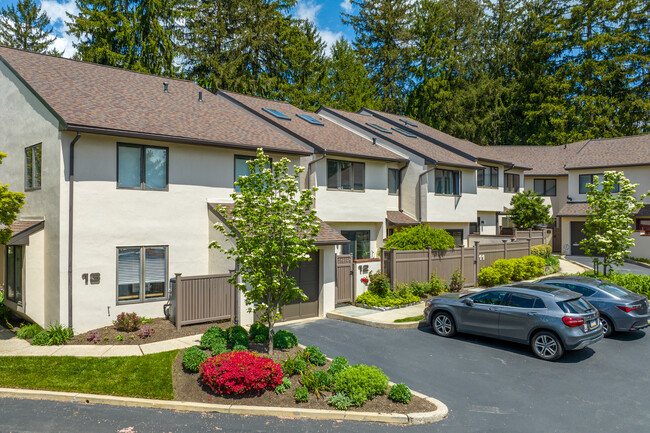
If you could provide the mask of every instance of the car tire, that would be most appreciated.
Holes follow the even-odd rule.
[[[600,317],[600,322],[603,327],[603,334],[604,338],[610,337],[613,334],[614,330],[614,326],[610,319],[602,315]]]
[[[456,329],[454,319],[449,313],[445,312],[438,312],[433,315],[431,322],[431,325],[434,332],[438,335],[442,337],[452,337],[456,333]]]
[[[533,336],[530,343],[533,353],[541,359],[548,361],[555,361],[562,357],[564,353],[564,349],[561,341],[554,333],[547,331],[540,331]]]

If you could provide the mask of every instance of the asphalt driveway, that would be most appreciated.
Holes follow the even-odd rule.
[[[621,273],[630,273],[644,275],[650,275],[650,268],[648,268],[631,263],[626,262],[624,265],[615,267],[615,270]],[[566,256],[567,260],[571,260],[590,267],[593,268],[593,258],[585,256]]]
[[[389,330],[326,319],[314,322],[288,326],[304,342],[318,346],[331,357],[342,355],[347,357],[351,363],[370,362],[381,368],[394,382],[404,382],[414,389],[442,400],[450,407],[450,417],[442,422],[428,427],[426,431],[465,432],[545,432],[568,431],[602,432],[623,431],[646,431],[650,423],[649,400],[650,377],[647,373],[647,361],[650,357],[650,338],[643,332],[619,335],[578,352],[569,352],[560,362],[552,363],[536,359],[527,347],[485,338],[462,336],[446,339],[434,335],[428,329]]]

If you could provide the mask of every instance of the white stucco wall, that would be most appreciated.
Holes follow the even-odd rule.
[[[24,303],[22,311],[32,320],[41,325],[45,323],[45,282],[43,268],[44,270],[45,248],[45,233],[43,229],[29,236],[29,245],[25,245],[24,282]]]
[[[534,191],[534,179],[556,179],[556,196],[543,196],[544,204],[553,206],[551,208],[553,217],[558,213],[567,202],[567,195],[569,195],[568,186],[568,176],[551,177],[539,176],[525,176],[525,189]]]
[[[519,191],[523,190],[525,182],[523,170],[511,169],[506,172],[505,170],[509,168],[502,165],[492,164],[491,166],[498,167],[498,176],[499,182],[498,187],[476,187],[476,210],[490,212],[502,212],[504,208],[510,207],[510,202],[515,193],[505,192],[504,189],[506,173],[519,175],[520,188]],[[474,182],[476,186],[476,176]]]
[[[25,148],[40,143],[42,147],[42,161],[41,190],[26,192],[25,205],[19,216],[20,219],[46,219],[46,225],[41,244],[44,248],[43,269],[39,270],[42,279],[47,282],[43,296],[43,313],[33,313],[41,318],[41,326],[59,321],[63,322],[67,316],[61,316],[61,311],[66,311],[67,305],[60,295],[60,265],[61,249],[65,247],[62,242],[60,211],[62,164],[62,154],[58,120],[20,81],[4,64],[0,62],[0,106],[4,107],[0,114],[0,150],[8,155],[0,167],[0,180],[2,184],[9,183],[12,191],[25,192]],[[29,286],[25,285],[25,296],[31,297]],[[36,286],[33,290],[44,290]],[[35,276],[28,275],[34,282]],[[36,270],[31,267],[30,274]]]
[[[372,261],[355,262],[353,266],[354,270],[354,295],[355,299],[360,295],[365,292],[368,288],[368,284],[362,282],[361,279],[364,278],[368,278],[370,273],[376,273],[381,271],[381,260],[374,260]]]
[[[592,169],[570,170],[568,180],[568,195],[572,197],[574,202],[585,202],[588,195],[579,193],[579,175],[584,174],[601,174],[606,171],[623,171],[626,177],[633,183],[639,184],[636,195],[638,197],[642,194],[650,191],[650,167],[644,166],[637,167],[613,167]]]
[[[318,248],[320,252],[319,259],[320,279],[321,291],[319,300],[320,306],[320,315],[325,316],[327,312],[331,311],[335,309],[335,301],[336,293],[335,291],[336,275],[335,246],[323,246]]]
[[[423,207],[426,211],[422,219],[425,222],[469,222],[476,221],[477,202],[476,185],[476,172],[472,169],[463,169],[439,165],[439,169],[460,170],[462,174],[462,195],[456,196],[439,195],[435,193],[435,171],[432,171],[424,176],[422,184],[426,191],[426,202]]]

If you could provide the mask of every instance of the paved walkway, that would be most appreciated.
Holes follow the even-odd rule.
[[[200,341],[201,334],[193,336],[188,336],[170,340],[139,345],[72,345],[50,346],[32,346],[27,341],[17,338],[13,332],[0,327],[0,356],[65,356],[88,357],[110,357],[137,356],[168,351],[178,349],[182,349],[193,346],[198,345]]]

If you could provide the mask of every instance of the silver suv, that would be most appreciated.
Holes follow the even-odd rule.
[[[432,327],[435,333],[444,337],[452,337],[457,331],[529,344],[535,355],[542,359],[552,361],[559,359],[566,350],[578,350],[603,339],[603,333],[597,310],[578,293],[557,287],[534,284],[516,284],[507,286],[496,287],[474,294],[467,295],[451,294],[442,295],[428,300],[423,317]]]

